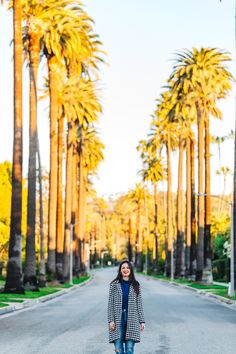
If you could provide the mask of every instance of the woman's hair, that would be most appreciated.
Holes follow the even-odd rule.
[[[118,273],[116,277],[111,283],[118,280],[120,283],[123,279],[123,277],[121,271],[122,265],[126,263],[128,264],[130,271],[129,281],[132,285],[136,294],[138,295],[139,293],[139,289],[140,285],[138,281],[137,281],[135,277],[133,268],[132,263],[128,260],[124,260],[119,264]]]

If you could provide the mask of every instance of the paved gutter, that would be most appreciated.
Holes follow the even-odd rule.
[[[47,295],[34,299],[25,299],[24,302],[20,303],[12,303],[8,306],[1,308],[0,309],[0,316],[9,313],[13,312],[32,307],[36,306],[38,304],[46,302],[54,299],[61,296],[69,293],[72,291],[74,291],[80,287],[84,286],[88,283],[93,280],[93,275],[91,275],[91,277],[83,282],[79,284],[73,285],[72,287],[68,288],[62,289],[54,293]]]

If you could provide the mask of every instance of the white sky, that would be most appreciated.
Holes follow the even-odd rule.
[[[141,163],[136,147],[140,139],[146,139],[149,130],[150,118],[155,106],[155,100],[159,95],[163,86],[171,71],[175,51],[185,48],[207,46],[216,47],[227,50],[234,54],[234,0],[179,0],[84,0],[88,13],[95,21],[95,32],[99,34],[108,55],[107,60],[110,66],[103,66],[101,73],[101,78],[103,113],[100,124],[100,132],[101,138],[106,145],[105,158],[99,169],[99,178],[94,182],[99,195],[104,195],[126,191],[134,186],[139,179],[136,172],[141,169]],[[12,97],[12,49],[9,45],[12,37],[11,21],[11,14],[1,7],[0,12],[0,92],[0,161],[12,160],[12,142],[13,120]],[[211,126],[211,134],[216,135],[226,135],[234,126],[235,115],[233,95],[221,105],[224,116],[222,123],[214,121]],[[49,162],[49,145],[48,112],[45,108],[46,104],[39,103],[39,131],[42,154],[42,162],[47,167]],[[28,71],[24,68],[24,172],[26,176],[28,157]],[[223,144],[222,151],[222,157],[223,163],[233,169],[233,141]],[[215,177],[212,181],[212,193],[216,193],[223,188],[222,181]],[[212,151],[212,171],[218,168],[217,151],[216,146]],[[229,178],[227,192],[229,192],[232,184]],[[229,67],[234,71],[234,62]]]

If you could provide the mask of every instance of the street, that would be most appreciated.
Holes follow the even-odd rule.
[[[66,295],[28,310],[0,317],[0,354],[31,354],[35,353],[46,354],[109,354],[114,353],[113,344],[108,344],[107,323],[107,310],[108,284],[116,275],[116,268],[94,271],[94,279],[89,283]],[[142,277],[137,277],[141,283],[144,309],[146,321],[146,328],[143,334],[141,343],[135,345],[135,354],[175,354],[234,354],[236,350],[236,311],[184,289],[153,280],[149,280]]]

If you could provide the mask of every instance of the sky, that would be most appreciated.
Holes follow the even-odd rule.
[[[177,0],[84,0],[86,11],[95,21],[94,29],[103,43],[103,47],[107,54],[106,60],[108,64],[101,67],[101,80],[99,88],[103,110],[99,126],[100,136],[106,147],[105,152],[105,160],[100,166],[98,176],[94,181],[99,195],[106,196],[124,192],[133,187],[141,178],[136,174],[141,168],[141,161],[136,148],[140,139],[147,139],[152,114],[155,108],[155,101],[162,91],[167,79],[171,72],[176,52],[186,48],[215,47],[227,50],[234,56],[235,51],[234,28],[234,0]],[[0,7],[0,33],[5,33],[0,38],[0,137],[1,144],[0,155],[0,161],[12,160],[12,140],[13,120],[12,97],[12,48],[9,44],[12,37],[12,21],[11,14]],[[219,105],[223,113],[223,121],[214,121],[211,125],[211,134],[225,136],[235,126],[234,91],[229,98]],[[47,102],[39,102],[39,135],[41,144],[42,164],[47,167],[49,163],[49,126]],[[24,174],[27,174],[28,150],[28,70],[24,67]],[[233,141],[227,141],[222,148],[222,161],[233,170]],[[212,181],[212,193],[216,193],[223,188],[221,179],[215,177]],[[212,171],[218,168],[217,150],[216,145],[212,150]],[[46,74],[45,64],[41,64],[40,77]],[[232,181],[228,178],[227,193],[231,191]],[[234,75],[235,60],[228,66]],[[177,153],[173,157],[173,164],[177,165]],[[42,85],[43,81],[41,77],[38,85]],[[174,175],[174,183],[176,187],[176,179]]]

